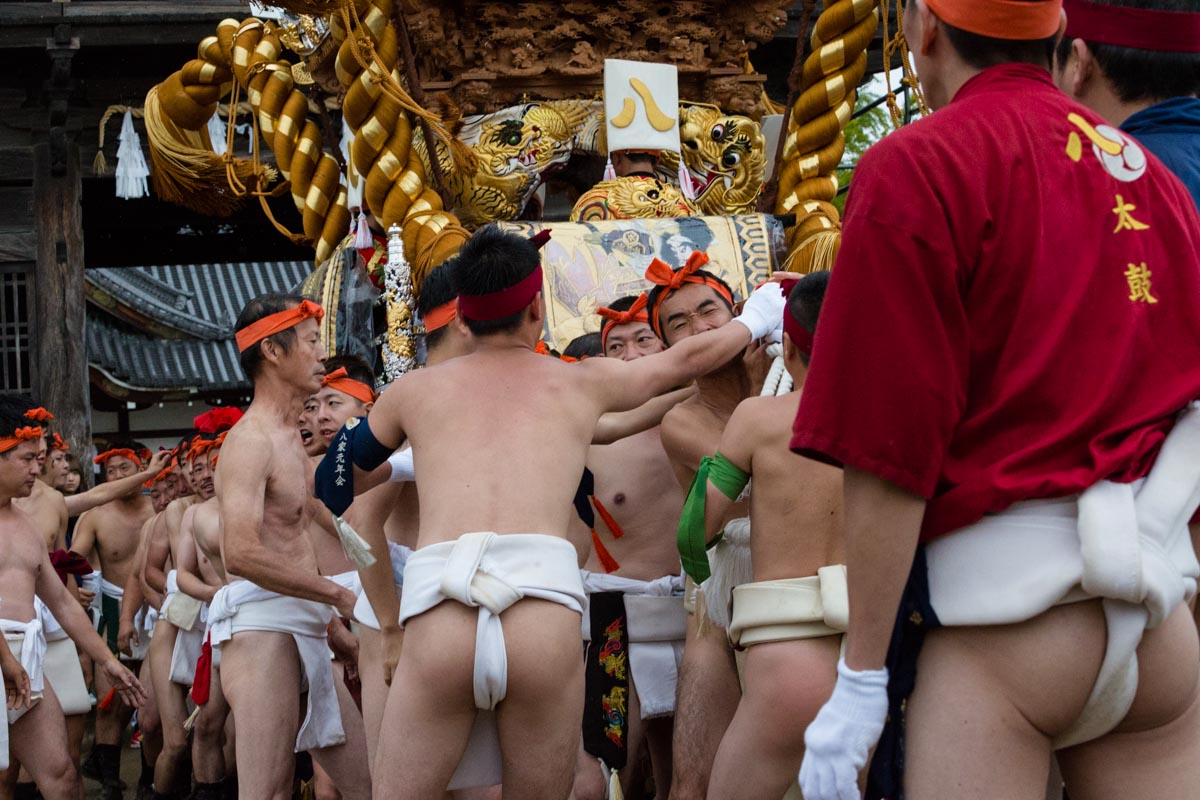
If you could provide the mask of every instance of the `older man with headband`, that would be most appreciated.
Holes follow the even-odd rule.
[[[1200,277],[1193,254],[1200,251],[1200,218],[1185,187],[1135,141],[1056,90],[1048,69],[1064,21],[1061,0],[909,0],[903,26],[934,116],[883,139],[862,157],[847,206],[843,240],[790,445],[799,453],[843,465],[850,623],[834,693],[808,729],[800,780],[806,800],[857,797],[856,780],[889,715],[891,728],[875,751],[871,796],[1039,798],[1055,750],[1072,800],[1108,797],[1191,797],[1200,783],[1200,702],[1197,634],[1187,609],[1200,569],[1185,528],[1200,495],[1200,318],[1195,313]],[[896,186],[904,187],[906,202],[894,203]]]

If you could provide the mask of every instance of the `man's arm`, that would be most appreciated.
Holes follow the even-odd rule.
[[[224,524],[221,539],[222,557],[228,573],[248,579],[266,589],[290,596],[330,604],[347,617],[352,616],[354,597],[352,592],[321,576],[300,571],[263,545],[260,535],[263,520],[268,477],[271,473],[273,452],[270,439],[250,429],[231,435],[221,453],[221,471],[217,481],[217,495],[224,514]]]
[[[70,550],[86,558],[95,547],[96,539],[95,515],[85,513],[77,522]]]
[[[204,602],[210,602],[217,591],[217,587],[212,587],[200,577],[198,551],[194,534],[194,516],[193,524],[185,529],[178,547],[178,561],[175,565],[179,589],[188,595]]]
[[[846,467],[844,478],[844,508],[846,535],[850,626],[846,637],[845,664],[853,670],[878,670],[883,668],[896,614],[916,550],[926,503],[924,499],[870,473]]]
[[[757,398],[751,398],[740,403],[731,416],[722,434],[717,452],[739,469],[746,473],[752,473],[752,458],[754,443],[753,415],[749,404],[754,402]],[[715,486],[710,478],[706,485],[705,516],[705,528],[707,540],[711,541],[722,529],[737,498],[731,498]]]
[[[158,595],[159,607],[166,589],[166,575],[165,568],[170,552],[170,533],[172,526],[181,524],[183,514],[177,506],[170,506],[156,518],[147,541],[142,574],[147,588]]]
[[[141,546],[135,556],[135,569],[131,571],[124,588],[124,594],[122,599],[118,631],[118,649],[131,655],[130,642],[139,643],[135,623],[136,614],[142,607],[146,601],[137,567],[144,552]]]
[[[688,386],[659,396],[631,411],[606,413],[599,419],[593,437],[592,444],[597,445],[610,444],[619,440],[648,430],[660,424],[664,416],[671,408],[695,394],[696,390],[694,386]]]
[[[160,451],[154,455],[144,470],[134,475],[112,481],[102,483],[83,493],[65,497],[65,503],[68,515],[73,517],[125,495],[131,492],[162,471],[170,457],[169,451]]]
[[[399,499],[404,484],[390,483],[373,490],[356,500],[345,515],[345,519],[368,543],[378,558],[370,567],[358,569],[363,589],[379,622],[384,642],[384,654],[389,654],[388,641],[402,637],[398,621],[399,611],[399,599],[396,592],[389,550],[384,528],[387,519]],[[385,681],[389,683],[396,663],[385,658],[384,671]]]
[[[109,675],[122,699],[129,705],[137,707],[147,700],[147,693],[135,676],[110,652],[106,643],[96,632],[90,620],[78,603],[72,598],[55,573],[49,561],[48,554],[43,550],[40,555],[40,562],[35,587],[36,592],[71,639],[94,660],[96,669],[102,669]]]

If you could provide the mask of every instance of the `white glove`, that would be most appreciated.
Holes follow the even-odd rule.
[[[388,482],[403,482],[415,480],[415,474],[412,448],[394,452],[387,460],[392,470]]]
[[[805,800],[859,800],[858,775],[867,763],[869,750],[880,738],[888,712],[887,670],[854,671],[845,665],[844,658],[840,658],[837,667],[839,676],[832,694],[805,732],[806,751],[799,774],[800,787]]]
[[[752,340],[772,337],[774,341],[781,341],[783,317],[786,302],[780,283],[768,282],[754,291],[746,301],[739,316],[732,320],[744,325],[750,332]]]

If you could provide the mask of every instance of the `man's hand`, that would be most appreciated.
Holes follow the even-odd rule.
[[[353,592],[341,586],[337,586],[338,592],[338,599],[334,606],[339,615],[347,619],[353,619],[353,612],[357,599]]]
[[[21,708],[29,708],[31,704],[31,694],[29,678],[25,670],[15,658],[0,659],[0,671],[2,671],[7,705],[7,709],[14,710]]]
[[[764,340],[753,340],[743,353],[743,364],[752,388],[756,394],[762,390],[771,367],[774,361],[767,353],[768,345]]]
[[[148,695],[144,687],[133,673],[128,669],[115,656],[105,661],[101,666],[111,681],[119,696],[126,705],[135,708],[141,707],[148,699]]]
[[[140,640],[135,627],[133,620],[122,618],[119,623],[118,640],[118,647],[120,651],[128,655],[132,655],[131,644],[136,645],[140,644]]]
[[[358,640],[346,627],[340,618],[334,617],[328,629],[328,645],[337,658],[342,661],[347,670],[354,668],[356,673],[359,653],[359,645]]]
[[[784,309],[787,301],[783,296],[781,285],[769,282],[754,291],[743,305],[740,315],[732,320],[745,326],[750,332],[752,339],[761,339],[773,336],[777,331],[782,329]]]
[[[81,605],[85,610],[89,608],[95,597],[95,593],[80,586],[77,590],[77,597]]]
[[[153,454],[144,471],[152,473],[156,475],[166,467],[172,456],[171,451],[165,450],[161,450]]]
[[[403,630],[397,626],[392,626],[381,631],[381,645],[383,656],[384,679],[386,684],[390,686],[401,654],[403,639]]]
[[[843,658],[838,661],[838,677],[833,693],[805,732],[806,751],[799,774],[801,791],[806,800],[856,800],[860,797],[858,777],[867,762],[869,752],[881,735],[888,712],[887,669],[857,671],[847,667]]]

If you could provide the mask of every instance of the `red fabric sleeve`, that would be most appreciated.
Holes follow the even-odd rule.
[[[966,314],[959,290],[960,278],[945,206],[899,148],[879,146],[864,158],[856,171],[843,232],[843,241],[817,328],[811,365],[805,384],[790,446],[795,452],[824,461],[844,464],[876,475],[924,498],[932,497],[949,442],[965,406],[969,351]]]

